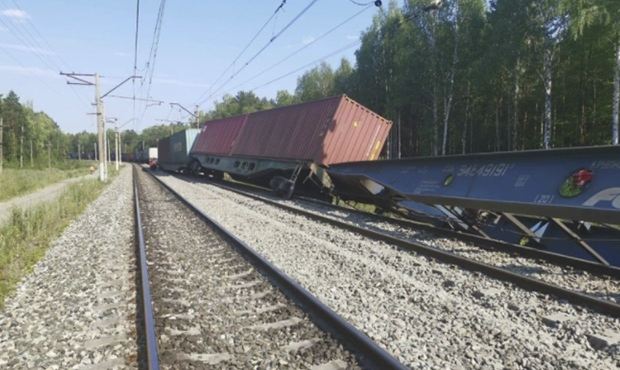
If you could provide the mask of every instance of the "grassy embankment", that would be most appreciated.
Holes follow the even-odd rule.
[[[99,196],[106,185],[94,180],[83,180],[75,184],[70,185],[67,189],[57,200],[25,210],[14,210],[11,218],[4,226],[0,226],[0,307],[2,307],[5,299],[22,277],[29,273],[38,260],[44,255],[50,243],[58,237],[74,218],[83,212],[87,205]],[[116,171],[111,171],[112,178]]]
[[[89,161],[81,161],[73,160],[56,164],[54,168],[49,169],[45,168],[37,169],[32,169],[28,168],[20,169],[10,165],[4,168],[0,177],[0,202],[17,196],[26,194],[51,184],[57,182],[70,178],[85,175],[90,173],[90,167],[95,162]]]

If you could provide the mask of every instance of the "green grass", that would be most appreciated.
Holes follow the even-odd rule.
[[[0,177],[0,201],[4,201],[13,197],[29,193],[53,183],[61,181],[68,178],[80,176],[90,173],[90,166],[94,163],[90,161],[67,161],[62,163],[58,163],[56,167],[49,169],[31,169],[27,168],[21,169],[10,166],[5,167]]]
[[[22,277],[29,273],[38,260],[44,255],[50,243],[57,238],[74,218],[81,214],[88,204],[98,197],[105,185],[96,180],[84,180],[74,184],[70,185],[66,191],[55,201],[37,206],[27,210],[14,210],[10,219],[4,226],[0,226],[0,309],[3,305],[5,299]]]

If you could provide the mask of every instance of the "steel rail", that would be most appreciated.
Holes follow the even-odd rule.
[[[295,199],[342,211],[351,213],[372,219],[373,221],[390,223],[407,228],[427,231],[440,236],[452,238],[471,243],[485,250],[496,251],[513,254],[532,259],[540,259],[560,267],[569,266],[585,271],[598,276],[609,276],[616,279],[620,279],[620,267],[612,266],[562,254],[511,243],[461,231],[449,229],[422,222],[379,215],[355,209],[329,203],[316,199],[301,196],[297,196]],[[271,195],[270,190],[262,187],[240,183],[225,183],[225,180],[211,180],[207,183],[216,185],[231,191],[238,191],[245,195],[241,188],[251,191],[260,191]],[[290,211],[298,211],[297,207],[288,206],[272,199],[265,198],[273,204]],[[187,175],[176,175],[182,177]]]
[[[377,240],[392,244],[406,250],[432,257],[441,262],[455,265],[467,270],[480,272],[493,278],[511,283],[526,290],[549,294],[577,305],[614,317],[620,317],[620,304],[564,288],[557,285],[518,274],[492,265],[465,257],[443,250],[427,246],[419,243],[361,227],[294,207],[253,194],[214,182],[216,186],[265,203],[293,213],[335,226]]]
[[[354,354],[362,367],[370,369],[408,369],[385,350],[379,346],[367,336],[341,317],[330,308],[321,302],[308,291],[245,243],[212,218],[202,211],[160,179],[149,171],[143,171],[148,173],[156,182],[173,195],[190,210],[226,241],[264,276],[305,312],[318,327],[330,333],[342,343],[344,347]]]
[[[142,224],[137,175],[135,165],[133,171],[134,205],[135,217],[136,239],[138,250],[139,268],[140,274],[144,332],[146,345],[147,366],[149,370],[160,370],[158,352],[158,343],[155,328],[154,313],[152,303],[152,299],[146,254],[145,242]]]
[[[615,266],[605,265],[598,262],[591,261],[558,253],[515,244],[492,238],[486,238],[482,236],[457,230],[450,229],[426,223],[374,214],[351,208],[331,204],[314,199],[305,197],[299,197],[300,200],[363,216],[370,218],[375,221],[392,223],[407,228],[421,229],[435,234],[441,236],[459,239],[459,240],[471,243],[486,250],[517,254],[523,257],[534,259],[541,259],[553,264],[560,266],[570,266],[597,275],[604,275],[620,279],[620,268]]]

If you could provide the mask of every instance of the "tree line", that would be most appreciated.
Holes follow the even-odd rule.
[[[345,93],[395,123],[387,147],[388,157],[448,154],[610,144],[618,144],[618,109],[620,98],[620,0],[495,0],[488,3],[484,0],[408,0],[401,6],[393,1],[376,14],[371,25],[361,36],[361,45],[356,52],[354,65],[344,58],[335,69],[324,63],[299,76],[295,92],[279,91],[275,99],[259,98],[251,92],[240,92],[233,96],[225,96],[207,116],[222,117]]]
[[[240,91],[215,102],[213,109],[200,113],[200,120],[220,118],[342,94],[346,94],[395,123],[384,153],[390,158],[593,145],[618,144],[618,113],[620,101],[620,0],[430,0],[407,0],[402,5],[392,1],[375,14],[371,25],[363,32],[353,63],[343,58],[335,68],[323,63],[301,75],[293,91],[279,90],[274,98],[259,97],[252,91]],[[92,153],[96,135],[88,132],[64,135],[49,116],[21,103],[12,91],[1,101],[0,112],[4,118],[5,154],[11,161],[18,161],[23,127],[26,147],[32,142],[35,157],[45,156],[45,146],[51,146],[54,158],[61,158],[80,149]],[[132,153],[157,144],[158,140],[193,124],[178,122],[172,124],[152,126],[140,132],[129,130],[122,132],[123,152]]]

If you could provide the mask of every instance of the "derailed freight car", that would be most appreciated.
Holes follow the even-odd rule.
[[[157,164],[160,168],[169,171],[177,171],[182,172],[187,169],[187,166],[190,162],[189,155],[196,138],[201,130],[198,129],[185,129],[163,139],[159,140],[157,150],[158,153]]]
[[[216,176],[227,173],[234,178],[272,187],[279,192],[290,195],[296,184],[304,185],[313,184],[325,188],[332,187],[324,168],[333,164],[355,161],[376,160],[380,154],[391,127],[391,122],[371,111],[345,95],[257,112],[241,116],[206,122],[190,154],[193,160],[189,168],[196,172],[200,171]]]

